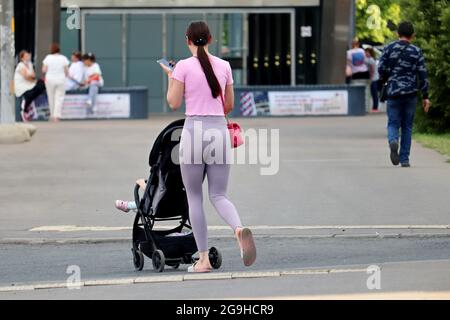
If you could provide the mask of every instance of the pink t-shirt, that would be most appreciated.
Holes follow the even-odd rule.
[[[184,94],[186,106],[186,116],[192,116],[196,115],[205,116],[223,116],[224,112],[222,102],[220,96],[215,99],[213,97],[204,72],[197,57],[193,56],[189,58],[178,62],[172,74],[172,78],[184,83],[185,89]],[[222,92],[225,92],[226,85],[231,85],[233,82],[231,67],[228,62],[217,57],[209,55],[212,66],[216,76],[222,88]]]

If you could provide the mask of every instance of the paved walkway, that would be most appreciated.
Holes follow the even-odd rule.
[[[280,226],[367,226],[371,228],[381,225],[389,227],[417,225],[422,226],[436,225],[444,228],[450,224],[450,208],[448,204],[448,191],[450,187],[450,167],[444,156],[414,143],[411,169],[394,168],[389,162],[385,134],[385,117],[381,115],[355,118],[334,117],[330,118],[267,118],[238,120],[244,129],[280,129],[280,153],[278,174],[271,176],[260,176],[261,165],[234,165],[230,185],[230,194],[246,225],[275,227]],[[143,121],[107,121],[65,122],[57,124],[37,123],[38,132],[31,142],[23,145],[0,145],[0,240],[16,238],[88,238],[92,236],[108,238],[119,234],[111,228],[122,229],[131,226],[133,217],[118,214],[113,207],[114,199],[131,199],[135,179],[148,176],[148,154],[157,133],[174,118],[158,117]],[[207,202],[208,221],[212,226],[223,226],[222,222]],[[81,227],[103,227],[104,231],[63,231],[66,225]],[[50,226],[62,231],[48,231]],[[40,232],[29,229],[44,227]],[[126,235],[130,231],[126,230],[120,235]]]

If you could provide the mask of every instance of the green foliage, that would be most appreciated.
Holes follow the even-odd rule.
[[[415,43],[423,50],[429,75],[430,87],[430,98],[432,106],[429,114],[425,114],[419,105],[416,120],[416,130],[419,132],[450,132],[450,8],[448,0],[402,0],[402,19],[413,22],[416,30],[417,37]]]
[[[401,11],[399,3],[399,0],[356,0],[356,34],[359,39],[382,44],[395,38],[396,34],[395,30],[391,30],[389,26],[395,26],[401,21]]]

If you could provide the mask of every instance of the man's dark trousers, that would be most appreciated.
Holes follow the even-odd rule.
[[[394,99],[388,99],[387,102],[388,128],[388,137],[389,143],[395,142],[399,142],[399,131],[401,128],[400,159],[400,163],[409,163],[409,159],[412,141],[412,135],[414,118],[417,104],[417,97],[415,94],[414,96],[398,97]]]

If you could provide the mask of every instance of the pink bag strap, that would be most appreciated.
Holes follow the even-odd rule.
[[[229,122],[229,121],[228,117],[226,113],[225,106],[225,102],[221,86],[220,88],[220,96],[224,112],[225,117],[227,121],[228,124]]]
[[[224,112],[225,117],[227,121],[227,124],[231,123],[230,122],[226,113],[225,106],[225,102],[222,88],[219,83],[220,92],[220,96]]]

